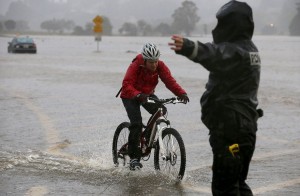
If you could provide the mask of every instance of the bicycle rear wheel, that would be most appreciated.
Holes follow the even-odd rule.
[[[161,172],[166,174],[174,178],[181,180],[183,177],[185,172],[186,162],[186,153],[184,143],[181,136],[175,129],[171,128],[166,128],[162,133],[162,138],[164,147],[166,152],[165,157],[160,155],[160,149],[159,142],[156,143],[154,155],[154,165],[156,170],[160,170]]]
[[[112,146],[113,161],[115,165],[115,166],[119,166],[119,164],[122,164],[124,167],[126,164],[126,160],[128,157],[128,141],[129,129],[130,123],[128,122],[122,122],[117,128],[114,134]]]

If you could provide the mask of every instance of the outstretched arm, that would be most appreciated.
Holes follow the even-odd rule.
[[[169,43],[170,49],[174,50],[176,54],[182,55],[195,62],[201,64],[205,68],[210,71],[219,72],[225,72],[229,70],[238,65],[238,63],[232,63],[227,63],[227,67],[223,64],[234,59],[238,62],[238,59],[244,59],[240,57],[244,54],[232,43],[221,44],[207,43],[203,43],[199,41],[193,41],[183,37],[179,35],[174,35],[170,38],[175,42]],[[245,54],[248,55],[248,53]]]

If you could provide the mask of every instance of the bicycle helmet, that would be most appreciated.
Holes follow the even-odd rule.
[[[156,46],[157,45],[155,45],[151,43],[146,43],[143,47],[141,52],[144,60],[151,60],[156,61],[158,60],[160,56],[160,52]]]

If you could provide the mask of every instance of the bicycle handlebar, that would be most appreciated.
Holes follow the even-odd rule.
[[[159,99],[152,97],[148,97],[147,100],[148,103],[158,103],[163,105],[166,104],[174,104],[179,103],[183,103],[185,102],[180,101],[175,97],[163,99]]]

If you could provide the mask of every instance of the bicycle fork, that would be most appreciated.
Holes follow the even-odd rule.
[[[167,128],[171,128],[170,127],[169,121],[167,121],[164,119],[161,120],[165,123],[166,123],[166,126],[162,126],[159,122],[157,125],[158,137],[157,141],[158,139],[160,150],[160,155],[164,161],[165,160],[171,159],[170,161],[172,161],[172,157],[173,157],[172,154],[169,155],[171,155],[168,159],[168,156],[162,139],[162,135],[163,131]],[[172,148],[174,147],[173,142],[174,141],[170,141],[172,142]],[[174,149],[172,149],[172,153]]]

